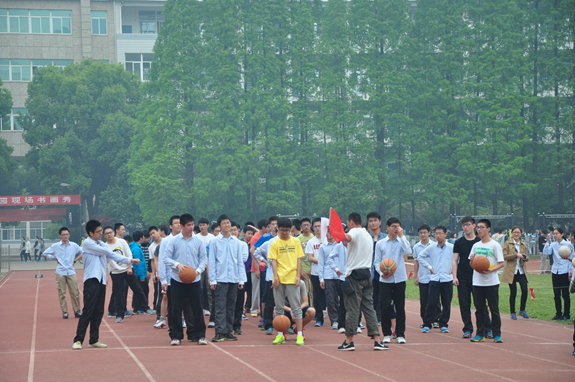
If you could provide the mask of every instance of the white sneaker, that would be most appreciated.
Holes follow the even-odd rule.
[[[210,311],[208,310],[204,310],[204,316],[210,316]]]
[[[382,343],[390,343],[391,341],[391,336],[384,336]]]
[[[207,327],[210,328],[215,328],[215,322],[211,321],[209,322]]]
[[[362,330],[359,326],[357,329],[357,333],[359,334],[362,333]]]
[[[187,328],[187,326],[184,318],[182,318],[182,324],[183,328]]]
[[[166,323],[165,320],[161,319],[162,320],[158,320],[158,321],[154,326],[155,328],[162,329],[166,327]]]
[[[338,331],[339,334],[345,333],[345,328],[341,327],[343,328],[339,328]]]
[[[406,344],[406,341],[404,337],[398,337],[397,339],[397,343],[400,344]]]
[[[77,341],[73,344],[72,349],[77,350],[78,350],[82,349],[82,345],[80,341]]]

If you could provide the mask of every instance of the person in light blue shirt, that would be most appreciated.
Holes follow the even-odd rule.
[[[574,255],[574,249],[572,244],[564,238],[564,231],[560,228],[553,229],[553,241],[551,244],[548,240],[543,249],[543,253],[552,257],[553,261],[551,270],[552,276],[552,280],[556,313],[552,320],[570,320],[570,306],[569,283],[572,278],[573,269],[572,262]],[[559,248],[566,245],[570,250],[571,253],[568,259],[563,259],[559,254]],[[561,297],[563,298],[564,306],[562,311]]]
[[[238,288],[243,290],[244,283],[247,282],[243,257],[243,252],[244,248],[241,242],[230,233],[231,229],[231,219],[226,215],[219,215],[217,222],[221,230],[219,235],[210,241],[209,246],[210,255],[209,258],[209,268],[210,288],[215,291],[214,295],[215,319],[215,330],[216,334],[211,342],[220,342],[226,340],[237,340],[238,338],[232,334],[233,326],[234,314]]]
[[[254,257],[262,264],[266,267],[264,292],[265,298],[263,316],[263,327],[266,331],[266,335],[273,335],[273,323],[275,303],[274,294],[272,293],[273,277],[273,269],[267,260],[267,256],[271,245],[277,238],[277,235],[256,249],[254,252]],[[256,266],[260,266],[257,263]]]
[[[170,319],[171,339],[171,346],[179,346],[183,337],[183,324],[181,318],[187,304],[190,305],[193,317],[193,337],[188,333],[188,340],[195,341],[200,345],[207,345],[205,334],[206,327],[201,302],[201,274],[207,267],[207,259],[206,248],[202,240],[193,235],[194,225],[194,217],[190,214],[182,214],[179,219],[179,224],[183,230],[167,244],[163,258],[163,262],[171,268],[170,307],[169,313],[175,318]],[[178,273],[188,267],[192,267],[196,273],[196,278],[192,283],[186,284],[182,282]]]
[[[423,324],[425,320],[425,311],[427,306],[430,275],[429,270],[419,265],[418,257],[421,252],[431,244],[429,237],[431,230],[430,225],[424,224],[418,228],[418,233],[420,237],[420,241],[413,247],[414,269],[415,276],[414,279],[414,284],[419,287],[420,297],[420,316]],[[439,307],[437,316],[438,318],[440,309]]]
[[[392,307],[391,302],[393,300],[396,312],[396,326],[395,330],[398,344],[406,344],[405,335],[405,294],[407,275],[405,265],[404,256],[411,254],[411,248],[409,243],[404,235],[399,218],[392,217],[387,220],[386,225],[388,232],[388,236],[377,243],[374,263],[376,270],[380,275],[379,285],[380,291],[380,302],[382,318],[383,343],[387,343],[391,342],[391,311]],[[395,273],[390,276],[384,276],[380,269],[380,263],[386,258],[390,258],[394,260],[397,266]]]
[[[337,331],[339,318],[338,314],[339,302],[339,297],[337,289],[339,282],[339,278],[336,272],[327,265],[327,259],[337,244],[334,239],[328,231],[326,234],[327,241],[321,244],[317,257],[318,262],[317,265],[318,275],[320,287],[325,290],[325,294],[328,317],[329,317],[332,329]]]
[[[420,267],[426,268],[430,273],[428,299],[422,333],[428,333],[437,316],[437,306],[441,297],[442,310],[439,320],[439,325],[442,333],[449,333],[448,324],[450,317],[450,311],[453,292],[453,277],[452,273],[453,257],[453,244],[446,242],[447,234],[447,228],[444,226],[436,226],[435,233],[436,243],[432,243],[428,246],[419,254],[418,259]]]
[[[347,261],[347,249],[345,244],[343,241],[336,244],[327,258],[326,264],[336,275],[340,274],[337,281],[338,307],[338,333],[345,333],[346,319],[346,311],[343,292],[340,285],[345,281],[345,277]],[[361,321],[361,314],[359,317],[358,328]]]
[[[68,308],[66,300],[66,285],[68,287],[75,316],[77,318],[81,317],[81,312],[79,291],[76,274],[74,266],[75,262],[82,256],[82,248],[75,243],[69,241],[70,233],[68,228],[63,227],[59,229],[59,234],[61,241],[53,244],[42,254],[46,259],[51,260],[55,259],[58,263],[55,274],[60,305],[64,319],[68,319]]]
[[[73,349],[77,350],[81,349],[85,336],[88,325],[90,325],[90,334],[89,347],[104,348],[108,346],[99,341],[99,328],[104,312],[104,308],[106,289],[106,258],[110,259],[123,264],[139,264],[139,259],[131,259],[117,254],[111,251],[107,245],[101,241],[103,231],[100,222],[96,220],[91,220],[86,223],[86,231],[89,237],[84,241],[82,246],[84,267],[84,286],[83,290],[84,300],[84,310],[79,320],[74,340]]]

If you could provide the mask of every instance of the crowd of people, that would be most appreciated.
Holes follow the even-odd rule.
[[[397,217],[387,219],[383,233],[380,213],[370,212],[364,225],[360,214],[348,214],[344,237],[337,240],[330,234],[329,219],[291,219],[275,216],[241,225],[222,214],[213,224],[206,218],[199,219],[197,226],[191,213],[171,217],[168,225],[161,224],[127,234],[123,223],[104,227],[93,219],[86,224],[87,239],[79,246],[69,241],[69,230],[63,226],[59,233],[61,240],[44,251],[45,258],[57,260],[56,278],[63,318],[67,319],[66,286],[71,296],[74,314],[79,320],[73,349],[81,349],[88,325],[90,325],[89,347],[106,347],[99,339],[98,329],[104,314],[106,280],[109,273],[113,285],[108,307],[108,317],[114,317],[118,324],[134,314],[156,315],[155,329],[166,329],[172,346],[179,346],[185,338],[200,345],[207,345],[206,329],[214,328],[213,342],[236,341],[242,333],[241,326],[247,315],[260,318],[259,327],[268,335],[274,335],[273,344],[284,344],[287,334],[296,335],[296,345],[305,345],[303,329],[312,322],[319,328],[328,320],[330,328],[346,336],[338,350],[355,350],[353,337],[365,329],[374,342],[373,350],[386,350],[393,339],[399,344],[406,344],[405,290],[408,279],[406,261],[408,255],[414,255],[414,283],[419,287],[421,328],[424,334],[435,328],[448,334],[453,286],[457,287],[462,322],[462,337],[476,343],[491,339],[497,343],[503,342],[499,309],[499,274],[510,289],[511,319],[530,318],[526,311],[528,253],[521,227],[512,227],[510,236],[500,244],[498,235],[491,235],[491,221],[467,216],[462,219],[463,236],[453,241],[444,225],[432,228],[424,223],[418,228],[419,240],[412,248]],[[573,276],[573,245],[565,237],[562,228],[553,228],[542,249],[544,254],[553,258],[552,274],[556,309],[554,320],[570,320],[570,301],[568,288]],[[74,265],[82,257],[84,265],[84,302],[81,310]],[[285,332],[274,330],[274,317],[286,315],[292,324]],[[489,260],[490,268],[479,273],[472,268],[477,256],[484,256]],[[520,310],[514,311],[518,282],[521,290]],[[564,245],[570,249],[570,258],[560,257],[559,250]],[[128,289],[132,290],[132,312],[127,307]],[[381,264],[393,263],[395,270],[390,272]],[[475,309],[475,329],[472,320],[472,297]]]

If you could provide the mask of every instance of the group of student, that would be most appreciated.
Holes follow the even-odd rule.
[[[37,262],[41,261],[42,254],[45,248],[45,244],[43,239],[35,235],[35,241],[33,245],[28,237],[21,237],[21,244],[19,248],[21,262],[32,262],[31,255],[32,250],[34,250],[34,261]]]
[[[86,224],[87,238],[80,247],[69,241],[69,232],[65,227],[60,230],[61,242],[53,244],[43,255],[58,260],[57,279],[62,275],[64,284],[76,278],[72,264],[82,255],[84,259],[84,309],[81,313],[76,291],[70,288],[75,316],[79,319],[73,349],[81,349],[88,325],[90,325],[90,347],[106,347],[99,341],[98,330],[104,311],[107,260],[113,284],[108,316],[115,316],[118,323],[131,313],[126,310],[127,286],[133,290],[133,309],[136,314],[157,314],[156,329],[168,328],[171,345],[180,346],[185,332],[188,341],[207,344],[204,315],[210,315],[208,327],[215,327],[213,342],[236,341],[241,333],[241,323],[247,313],[261,316],[260,327],[273,336],[273,316],[287,315],[293,323],[287,333],[277,332],[272,344],[284,344],[286,334],[296,334],[296,345],[304,345],[303,328],[315,318],[315,326],[323,326],[325,308],[332,328],[347,337],[338,350],[356,350],[352,339],[361,329],[362,315],[365,320],[368,335],[374,340],[374,350],[385,350],[393,338],[405,345],[405,295],[407,276],[405,258],[412,253],[415,261],[415,282],[420,291],[422,333],[428,333],[434,326],[448,334],[453,285],[457,285],[463,326],[463,338],[482,343],[487,337],[502,343],[498,296],[499,278],[496,271],[505,266],[504,250],[490,237],[491,221],[483,219],[476,222],[470,215],[461,219],[464,235],[452,244],[447,241],[447,229],[443,226],[434,227],[435,241],[429,239],[431,228],[426,224],[418,228],[420,240],[412,249],[397,218],[386,220],[387,235],[382,232],[380,214],[371,211],[364,226],[360,215],[354,212],[348,216],[345,238],[338,243],[329,233],[329,221],[322,226],[321,219],[294,221],[287,218],[272,217],[241,226],[222,214],[212,226],[212,234],[208,233],[209,220],[200,218],[198,230],[191,214],[170,217],[169,227],[162,225],[124,237],[125,229],[122,224],[102,228],[98,221],[92,220]],[[481,274],[471,269],[475,256],[486,256],[492,266]],[[379,264],[386,258],[393,259],[398,267],[393,275],[382,274]],[[183,283],[178,275],[190,266],[197,275],[192,283]],[[154,284],[153,310],[148,306],[149,280]],[[475,336],[471,315],[471,295],[476,307],[476,325]],[[64,285],[60,300],[65,319],[67,314]],[[520,246],[514,254],[520,269],[522,259]],[[379,324],[384,338],[380,342]]]

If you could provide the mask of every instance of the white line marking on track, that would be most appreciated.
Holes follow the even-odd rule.
[[[35,353],[35,346],[36,338],[37,322],[38,300],[40,280],[38,277],[37,282],[37,286],[35,300],[34,315],[33,322],[32,337],[30,355],[30,360],[28,374],[28,382],[32,382],[33,380],[34,371]]]
[[[277,382],[275,380],[266,374],[257,369],[248,363],[244,361],[225,350],[221,348],[210,342],[208,344],[212,345],[213,347],[236,360],[237,361],[248,367],[269,381],[273,382]]]
[[[9,278],[10,280],[10,278],[14,273],[14,271],[12,271],[5,279],[1,286],[0,287],[1,289],[7,282]]]

